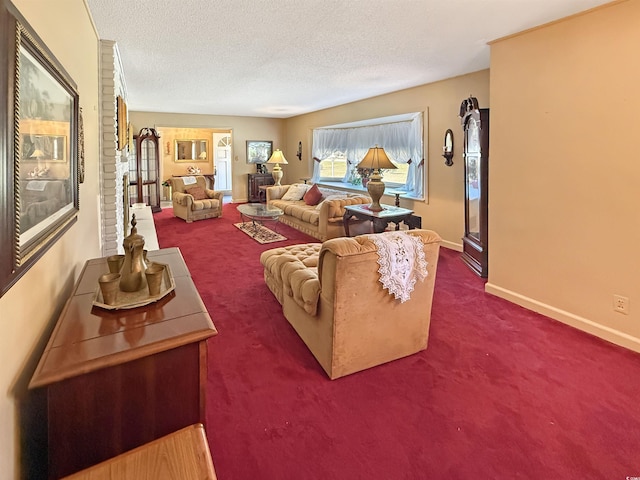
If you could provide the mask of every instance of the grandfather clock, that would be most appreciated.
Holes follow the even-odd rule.
[[[160,195],[159,148],[159,135],[154,128],[142,128],[138,135],[134,135],[135,147],[135,157],[130,157],[129,166],[129,195],[131,204],[140,203],[144,203],[151,206],[152,212],[161,212]]]
[[[465,226],[462,259],[475,273],[484,278],[488,276],[488,182],[489,126],[489,109],[480,109],[476,97],[470,97],[462,102],[460,109],[460,116],[464,134],[463,148],[465,193]]]

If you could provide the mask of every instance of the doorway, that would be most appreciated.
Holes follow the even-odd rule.
[[[231,154],[231,144],[232,146],[231,132],[213,134],[214,156],[214,175],[215,181],[214,186],[215,190],[225,192],[225,194],[230,194],[232,189]]]

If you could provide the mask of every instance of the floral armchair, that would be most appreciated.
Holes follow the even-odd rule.
[[[204,176],[188,176],[186,177],[172,177],[170,180],[173,192],[172,197],[174,216],[184,219],[188,223],[198,220],[222,216],[223,192],[211,190],[206,188],[206,181]]]

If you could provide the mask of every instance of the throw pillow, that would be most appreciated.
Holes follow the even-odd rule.
[[[322,193],[316,184],[315,184],[304,194],[303,199],[307,205],[317,205],[322,198]]]
[[[187,188],[185,189],[186,193],[192,195],[194,199],[195,200],[203,200],[208,198],[206,193],[202,187],[198,186],[194,186],[194,187]]]
[[[304,195],[307,191],[310,185],[302,184],[292,184],[284,195],[283,194],[282,200],[287,201],[298,201],[302,199]]]

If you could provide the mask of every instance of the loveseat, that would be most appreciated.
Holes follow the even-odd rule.
[[[279,221],[322,241],[345,235],[343,224],[344,206],[347,205],[371,203],[371,198],[367,195],[336,190],[316,186],[322,195],[319,201],[310,205],[305,202],[303,195],[314,186],[303,184],[290,184],[292,185],[271,186],[266,189],[266,198],[267,204],[281,209],[285,213],[280,217]],[[355,231],[363,224],[368,222],[352,221],[349,226]]]
[[[205,177],[201,176],[175,177],[171,177],[173,212],[174,216],[184,219],[188,223],[198,220],[222,216],[223,192],[207,189]]]
[[[284,316],[293,327],[330,378],[334,379],[416,353],[427,348],[433,292],[441,239],[436,232],[417,229],[403,232],[389,232],[331,239],[321,243],[310,243],[272,249],[262,253],[260,259],[263,266],[265,283],[282,306]],[[407,235],[418,239],[426,262],[426,276],[423,280],[417,279],[408,300],[399,299],[380,284],[379,258],[383,259],[372,236]],[[398,258],[409,258],[404,251]]]

